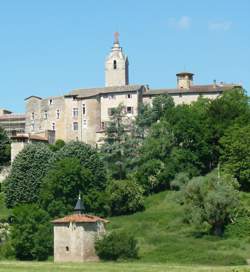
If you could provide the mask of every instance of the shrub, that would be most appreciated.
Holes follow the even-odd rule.
[[[108,206],[109,204],[111,215],[118,215],[131,214],[137,211],[140,211],[144,209],[144,204],[143,191],[142,187],[132,180],[118,180],[114,181],[111,181],[107,188]]]
[[[149,160],[141,165],[138,169],[136,173],[136,179],[141,186],[143,186],[143,190],[144,189],[146,194],[148,194],[160,191],[168,186],[165,185],[165,179],[163,178],[163,174],[165,166],[163,162],[159,160],[151,159],[153,160]]]
[[[46,173],[49,167],[49,160],[52,158],[53,154],[50,150],[47,145],[38,143],[40,144],[31,144],[26,146],[17,156],[12,165],[11,173],[7,179],[4,189],[6,194],[6,198],[5,199],[7,207],[13,207],[18,204],[31,203],[35,203],[39,199],[40,187],[42,180]]]
[[[13,247],[15,251],[15,255],[17,259],[24,260],[46,260],[52,252],[52,227],[49,221],[50,219],[47,213],[34,204],[18,205],[13,211],[13,223],[11,233],[11,239]]]
[[[123,231],[115,231],[106,235],[102,238],[96,241],[95,246],[96,252],[100,259],[105,260],[113,260],[115,261],[119,259],[134,259],[138,258],[138,251],[139,249],[137,245],[137,241],[133,236],[133,235]]]

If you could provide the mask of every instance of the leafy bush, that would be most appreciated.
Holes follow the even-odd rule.
[[[38,143],[40,144],[31,144],[26,146],[17,156],[12,165],[11,173],[7,179],[4,189],[6,194],[6,198],[5,199],[7,207],[13,207],[18,204],[27,203],[34,203],[38,201],[42,179],[45,175],[50,165],[49,162],[53,155],[52,151],[48,147],[47,145]]]
[[[106,235],[102,238],[96,241],[95,246],[96,252],[100,259],[105,260],[113,260],[115,261],[119,259],[134,259],[138,258],[138,251],[139,249],[137,245],[137,241],[133,236],[132,234],[129,234],[123,231],[115,231]]]
[[[239,237],[243,238],[250,237],[250,217],[248,216],[244,216],[246,217],[241,217],[237,218],[235,222],[227,226],[225,230],[225,236],[228,237],[232,237],[239,238]]]
[[[149,160],[141,165],[138,169],[136,173],[136,179],[138,183],[142,186],[146,194],[149,194],[155,192],[161,191],[162,189],[167,187],[165,184],[163,177],[164,167],[165,167],[164,163],[159,160],[151,159],[153,160]]]
[[[12,245],[10,240],[5,241],[4,243],[0,243],[0,260],[3,259],[3,260],[6,259],[14,259],[15,257],[15,253]]]
[[[52,252],[52,227],[50,223],[50,219],[47,213],[34,204],[26,204],[17,206],[13,211],[13,221],[11,233],[11,240],[15,251],[15,255],[17,259],[24,260],[46,260]]]
[[[50,144],[49,147],[53,152],[55,152],[59,150],[63,147],[65,146],[65,142],[63,140],[59,139],[53,144]]]
[[[108,206],[109,204],[111,216],[112,215],[116,215],[131,214],[144,209],[144,204],[143,191],[142,187],[132,180],[118,180],[116,181],[111,181],[107,188]]]

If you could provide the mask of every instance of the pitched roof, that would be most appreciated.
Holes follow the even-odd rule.
[[[36,141],[43,141],[48,142],[48,138],[38,135],[32,134],[28,135],[30,134],[20,134],[10,137],[13,139],[28,139]]]
[[[176,89],[178,88],[170,89],[151,89],[142,94],[144,95],[142,96],[150,96],[162,94],[194,94],[211,93],[220,93],[226,90],[233,89],[231,88],[241,87],[240,85],[232,84],[226,84],[213,86],[215,85],[211,84],[209,85],[194,85],[192,86],[188,89]]]
[[[95,96],[101,94],[115,93],[124,92],[130,92],[137,91],[143,87],[143,85],[125,85],[123,86],[112,86],[110,87],[96,88],[80,89],[72,90],[68,95],[64,95],[67,97],[68,96],[77,96],[80,98],[90,97]]]
[[[0,121],[11,120],[9,121],[13,120],[11,121],[16,120],[23,120],[25,121],[26,116],[23,114],[5,114],[0,116]]]
[[[90,215],[84,214],[72,214],[59,219],[53,220],[52,223],[56,224],[73,222],[84,223],[94,223],[99,222],[108,223],[109,221],[104,219],[97,216]]]

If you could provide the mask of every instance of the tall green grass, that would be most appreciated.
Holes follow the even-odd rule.
[[[237,233],[231,236],[227,236],[220,238],[208,235],[206,235],[198,238],[193,227],[183,222],[184,208],[176,202],[179,193],[167,191],[151,196],[146,199],[146,210],[133,215],[110,218],[109,230],[118,229],[124,229],[133,234],[138,238],[140,247],[140,262],[164,262],[178,264],[192,264],[215,265],[240,265],[246,263],[246,259],[250,259],[250,237],[245,235],[237,237]],[[250,194],[244,194],[243,198],[245,205],[249,205]]]

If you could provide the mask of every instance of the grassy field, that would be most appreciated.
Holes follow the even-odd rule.
[[[149,263],[145,264],[141,263],[96,263],[74,264],[55,264],[47,262],[9,262],[3,261],[5,262],[0,262],[0,272],[59,272],[123,272],[245,272],[250,271],[250,267],[219,267],[197,266],[182,266],[162,264],[153,264]]]
[[[207,235],[200,237],[196,237],[194,231],[190,225],[183,223],[183,207],[176,202],[177,192],[171,192],[167,191],[151,196],[146,199],[146,211],[129,216],[121,216],[110,219],[109,229],[125,229],[134,234],[138,238],[140,245],[140,262],[148,262],[157,263],[159,262],[181,264],[185,265],[189,264],[212,265],[237,265],[246,263],[246,259],[250,259],[250,222],[246,225],[249,227],[246,234],[242,235],[242,226],[233,226],[234,233],[223,238],[219,238]],[[250,194],[242,194],[245,206],[250,207]]]
[[[206,235],[199,237],[195,234],[194,229],[189,225],[184,223],[182,219],[184,211],[182,206],[176,202],[177,192],[171,192],[167,191],[146,198],[146,210],[129,216],[122,216],[110,218],[110,224],[107,225],[108,230],[121,229],[125,229],[135,235],[139,242],[140,249],[139,253],[140,257],[136,262],[130,263],[91,263],[79,265],[67,264],[55,264],[47,262],[42,263],[34,262],[12,262],[4,261],[0,262],[0,272],[4,271],[8,272],[15,271],[23,272],[48,271],[73,271],[117,271],[121,272],[132,271],[171,271],[211,271],[230,271],[234,272],[243,271],[250,271],[250,267],[244,266],[250,257],[250,221],[246,226],[244,232],[242,228],[245,224],[232,226],[231,233],[222,238]],[[250,208],[250,194],[241,194],[245,207]],[[4,208],[4,204],[0,200],[0,214],[6,217],[9,211]]]

